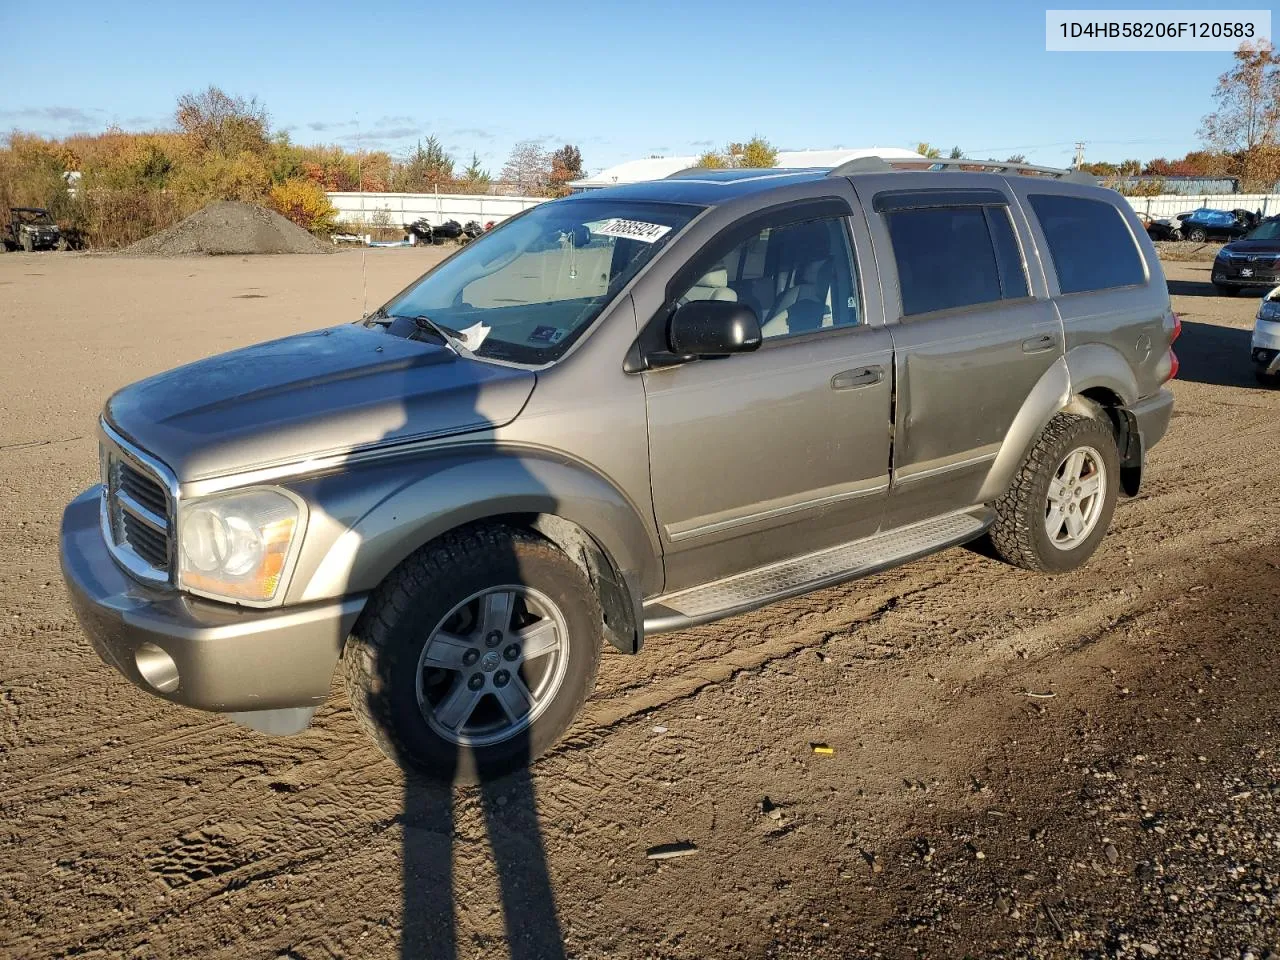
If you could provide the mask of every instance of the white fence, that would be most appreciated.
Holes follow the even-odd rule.
[[[384,224],[395,227],[403,227],[421,218],[425,218],[434,226],[452,219],[462,224],[475,220],[482,225],[490,221],[499,222],[543,201],[544,198],[459,194],[435,194],[333,192],[327,195],[338,212],[339,222],[353,227],[357,225],[372,226]]]
[[[1157,218],[1170,217],[1202,207],[1229,210],[1234,209],[1261,210],[1264,216],[1280,214],[1280,194],[1211,194],[1190,196],[1172,195],[1162,195],[1150,197],[1125,197],[1136,212]]]
[[[444,194],[370,193],[336,192],[328,195],[339,214],[339,222],[353,227],[357,225],[372,226],[381,223],[395,227],[402,227],[424,217],[434,226],[453,219],[462,224],[474,220],[482,225],[490,221],[499,222],[545,200],[534,197]],[[1205,206],[1221,209],[1261,210],[1264,216],[1280,214],[1280,194],[1212,194],[1191,196],[1171,195],[1126,198],[1136,211],[1154,217],[1170,217]]]

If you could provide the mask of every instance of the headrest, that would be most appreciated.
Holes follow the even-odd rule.
[[[716,288],[728,286],[728,272],[725,267],[719,266],[707,271],[696,283],[695,286]]]

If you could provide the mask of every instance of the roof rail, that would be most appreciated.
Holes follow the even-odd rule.
[[[951,169],[970,170],[977,168],[1003,174],[1029,174],[1056,178],[1091,185],[1097,185],[1097,178],[1082,171],[1048,167],[1024,163],[964,159],[912,158],[891,158],[887,160],[878,156],[869,156],[852,159],[832,169],[827,176],[847,176],[860,173],[899,172],[906,170],[920,170],[935,171]]]

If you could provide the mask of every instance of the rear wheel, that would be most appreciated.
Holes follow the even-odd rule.
[[[1207,238],[1207,232],[1202,228],[1196,226],[1184,231],[1187,240],[1194,242],[1203,243]]]
[[[1120,468],[1115,433],[1104,420],[1062,413],[1051,420],[1033,446],[1006,494],[996,504],[997,519],[989,536],[1001,558],[1017,566],[1049,573],[1065,572],[1079,567],[1092,555],[1107,530],[1117,497]]]
[[[506,527],[480,527],[451,533],[407,558],[375,592],[345,648],[344,669],[348,694],[358,722],[386,755],[402,766],[439,779],[473,782],[499,776],[532,762],[564,733],[593,687],[603,639],[601,612],[595,595],[581,569],[553,545],[530,533]]]

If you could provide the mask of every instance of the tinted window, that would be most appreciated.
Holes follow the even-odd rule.
[[[985,208],[988,223],[996,253],[1003,297],[1008,300],[1029,296],[1024,265],[1020,249],[1018,245],[1007,208],[1003,206],[990,206]]]
[[[726,251],[676,299],[679,304],[702,298],[746,303],[757,312],[765,339],[813,332],[826,328],[857,325],[860,321],[857,290],[847,233],[842,219],[830,218],[766,227]]]
[[[1109,203],[1066,196],[1032,194],[1029,200],[1044,232],[1062,293],[1071,293],[1145,283],[1145,272],[1135,242],[1119,211]]]
[[[917,208],[885,214],[897,264],[904,316],[995,301],[1002,299],[1000,273],[985,208],[980,206]]]

